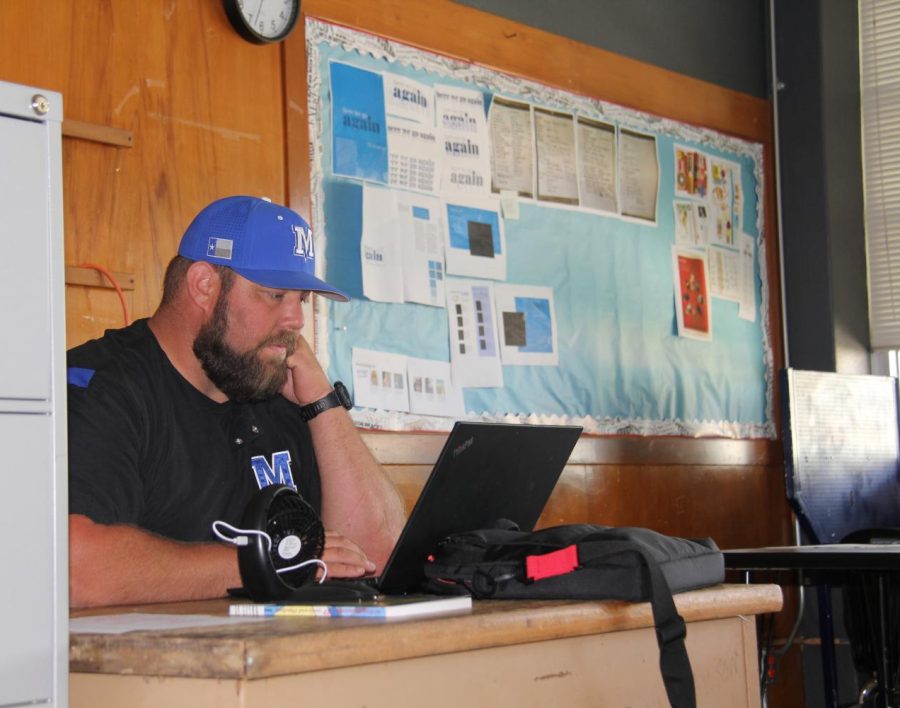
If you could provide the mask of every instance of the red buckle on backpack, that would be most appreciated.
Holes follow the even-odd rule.
[[[526,569],[526,577],[531,580],[537,580],[567,573],[578,567],[577,545],[571,545],[565,548],[542,555],[529,556],[525,557]]]

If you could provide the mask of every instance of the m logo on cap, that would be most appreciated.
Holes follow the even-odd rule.
[[[295,236],[295,242],[294,255],[309,259],[315,259],[313,235],[310,228],[295,224],[292,228]]]

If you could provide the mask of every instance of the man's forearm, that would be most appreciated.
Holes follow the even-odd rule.
[[[357,544],[381,571],[405,523],[405,508],[397,491],[362,440],[346,410],[338,407],[323,411],[309,422],[322,486],[322,520],[327,530],[336,531]],[[299,405],[305,405],[320,399],[332,388],[329,380],[305,338],[300,337],[294,352],[287,360],[288,374],[282,393],[289,401]]]
[[[404,525],[406,516],[404,504],[395,487],[370,452],[344,409],[334,408],[319,415],[310,423],[323,489],[322,518],[326,528],[340,532],[360,545],[380,571],[387,559]]]
[[[70,515],[69,522],[70,605],[74,607],[132,604],[211,598],[225,596],[227,588],[241,585],[235,550],[214,543],[192,544],[169,540],[132,526],[96,524],[83,515]]]

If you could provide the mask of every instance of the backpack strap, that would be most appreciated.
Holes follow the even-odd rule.
[[[685,644],[686,626],[683,619],[678,613],[669,586],[658,564],[648,551],[640,545],[626,540],[606,540],[600,541],[583,541],[578,544],[579,565],[589,568],[592,560],[599,560],[614,553],[631,552],[639,554],[643,559],[648,572],[651,606],[660,654],[660,668],[667,695],[672,708],[696,708],[695,687],[690,663]]]

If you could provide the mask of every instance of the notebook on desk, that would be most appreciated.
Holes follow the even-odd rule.
[[[432,471],[380,576],[370,581],[384,594],[401,593],[416,589],[425,579],[423,566],[428,554],[449,534],[482,528],[500,519],[509,519],[525,530],[533,529],[581,433],[582,427],[497,424],[491,423],[457,422],[448,437]]]

